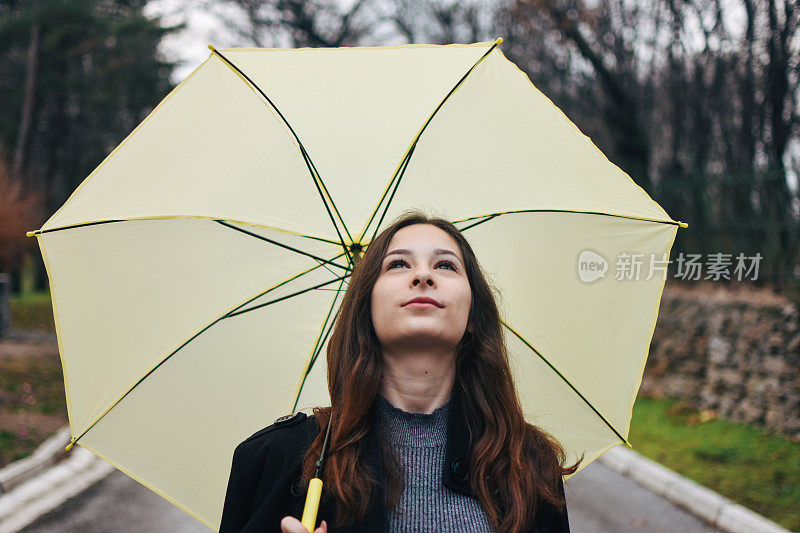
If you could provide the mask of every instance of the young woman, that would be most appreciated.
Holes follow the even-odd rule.
[[[327,349],[328,379],[331,407],[315,408],[311,417],[301,413],[284,417],[245,440],[235,450],[220,532],[259,531],[306,532],[300,521],[309,479],[314,475],[329,421],[332,426],[322,477],[324,484],[315,533],[380,531],[539,532],[569,532],[562,477],[575,471],[578,465],[566,466],[564,449],[548,434],[524,420],[510,369],[497,304],[469,243],[451,222],[412,211],[397,220],[371,243],[354,271]]]

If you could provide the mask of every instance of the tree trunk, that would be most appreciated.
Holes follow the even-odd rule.
[[[24,90],[24,97],[11,172],[14,179],[21,179],[25,170],[27,150],[31,133],[31,127],[36,101],[36,90],[38,70],[40,31],[39,24],[34,24],[31,29],[31,33],[26,62],[26,74]]]
[[[773,216],[773,230],[778,232],[777,241],[783,260],[777,273],[779,279],[792,270],[796,243],[791,242],[793,218],[790,211],[790,192],[788,188],[783,158],[790,133],[791,117],[787,121],[784,117],[786,101],[789,94],[789,56],[788,43],[796,28],[796,23],[793,2],[787,0],[785,7],[785,19],[782,25],[779,20],[775,0],[768,0],[768,11],[769,36],[767,43],[768,58],[766,92],[765,100],[771,113],[769,117],[771,133],[768,158],[777,175],[769,181],[767,198],[772,202],[771,212]]]

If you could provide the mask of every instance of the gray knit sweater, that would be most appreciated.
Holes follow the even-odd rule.
[[[485,510],[477,499],[452,491],[443,485],[442,476],[447,437],[447,419],[450,405],[449,401],[430,414],[406,412],[394,406],[382,395],[377,394],[377,410],[383,428],[402,461],[404,476],[404,489],[397,509],[388,513],[390,533],[415,532],[492,532]]]

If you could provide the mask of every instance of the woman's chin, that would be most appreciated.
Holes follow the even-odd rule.
[[[395,338],[390,344],[394,349],[391,351],[415,350],[413,351],[426,350],[437,351],[454,349],[462,337],[455,338],[452,334],[444,334],[440,331],[420,330],[415,330],[401,337]]]

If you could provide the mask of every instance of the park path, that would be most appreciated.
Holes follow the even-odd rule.
[[[603,532],[626,533],[653,532],[714,533],[719,530],[707,526],[699,519],[664,499],[653,494],[629,479],[595,461],[572,478],[566,485],[571,531],[578,533],[598,533]],[[164,533],[208,533],[207,528],[179,509],[119,471],[115,471],[89,489],[38,520],[24,529],[23,533],[43,533],[81,531],[91,531],[95,533]]]

